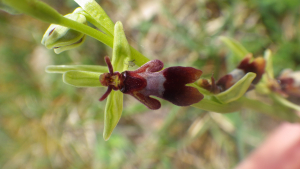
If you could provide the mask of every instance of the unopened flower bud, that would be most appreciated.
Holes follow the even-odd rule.
[[[278,80],[280,87],[281,91],[285,93],[288,96],[293,96],[299,98],[300,96],[300,71],[295,71],[294,73],[291,69],[287,69],[283,71],[279,77]]]
[[[42,39],[41,43],[44,45],[49,49],[54,48],[54,52],[58,54],[59,53],[63,52],[63,51],[75,48],[79,46],[84,42],[86,35],[82,33],[66,27],[54,24],[51,24],[45,33]],[[80,23],[87,24],[86,17],[75,10],[73,13],[65,15],[66,18],[76,21]]]

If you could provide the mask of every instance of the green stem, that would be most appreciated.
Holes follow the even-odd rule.
[[[83,8],[87,15],[86,16],[88,20],[93,21],[90,23],[92,23],[96,26],[101,30],[111,37],[115,36],[114,35],[114,24],[113,22],[102,8],[95,0],[74,0],[77,4]]]
[[[244,108],[246,108],[254,110],[258,112],[264,113],[268,115],[272,116],[276,118],[286,120],[290,122],[300,122],[300,118],[294,111],[294,110],[281,106],[277,105],[270,105],[262,102],[258,100],[255,100],[244,97],[241,97],[237,102],[236,104],[239,104],[243,105]]]
[[[221,113],[229,113],[237,111],[243,109],[241,108],[246,108],[259,112],[269,115],[275,118],[285,120],[291,122],[300,122],[300,117],[291,109],[278,105],[271,105],[264,103],[259,100],[256,100],[250,99],[246,97],[242,97],[239,99],[235,101],[226,104],[222,104],[215,101],[211,99],[214,97],[206,96],[205,98],[198,103],[197,103],[191,106],[208,111],[211,111]]]
[[[60,25],[65,26],[70,28],[88,35],[100,41],[110,47],[113,48],[113,38],[95,29],[83,24],[77,22],[66,18],[64,18],[61,23],[59,23]],[[135,60],[135,64],[138,66],[141,66],[150,60],[135,49],[134,48],[130,46],[131,54],[132,58]]]
[[[194,107],[208,111],[216,112],[221,113],[229,113],[237,111],[241,109],[243,105],[235,103],[238,101],[230,102],[232,103],[222,104],[217,102],[211,99],[213,98],[209,96],[205,96],[205,98],[201,100],[201,101],[197,103],[192,105]]]
[[[58,24],[63,26],[68,27],[77,31],[88,35],[98,40],[108,46],[112,48],[113,46],[113,38],[91,27],[77,22],[63,17]]]

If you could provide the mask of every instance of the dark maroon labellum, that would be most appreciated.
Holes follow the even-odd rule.
[[[151,96],[155,96],[166,100],[176,105],[181,106],[188,106],[198,102],[203,99],[203,96],[196,88],[184,85],[194,82],[201,77],[202,71],[191,67],[182,67],[178,66],[174,67],[170,67],[163,70],[163,63],[159,60],[153,60],[148,62],[136,70],[134,71],[125,71],[120,74],[119,72],[113,72],[112,66],[108,57],[104,57],[109,69],[109,73],[105,73],[100,76],[100,81],[103,86],[109,86],[106,92],[100,99],[101,102],[103,100],[108,96],[112,89],[115,90],[119,90],[125,94],[130,94],[150,109],[159,109],[161,106],[160,102],[156,99],[149,97]]]
[[[250,54],[243,59],[237,67],[237,68],[232,71],[232,72],[228,74],[223,76],[216,82],[212,75],[210,83],[207,79],[202,79],[198,81],[198,85],[215,94],[217,94],[224,91],[228,89],[241,79],[245,75],[250,72],[256,73],[256,76],[248,90],[254,89],[254,85],[258,83],[262,76],[264,72],[265,66],[265,61],[261,56],[253,60],[255,61],[250,62],[251,58],[252,60],[252,55]]]

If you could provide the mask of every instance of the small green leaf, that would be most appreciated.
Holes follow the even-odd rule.
[[[107,14],[106,13],[96,1],[92,0],[74,0],[75,2],[83,8],[88,15],[86,15],[87,19],[93,24],[103,31],[108,35],[112,37],[113,37],[114,33],[114,24]]]
[[[237,41],[231,38],[222,36],[221,35],[220,40],[228,46],[226,47],[229,47],[231,51],[235,54],[239,61],[243,59],[244,59],[245,56],[249,53],[244,46]]]
[[[46,67],[45,71],[48,73],[64,73],[68,71],[74,70],[83,71],[96,72],[103,73],[108,72],[108,70],[107,66],[88,65],[87,65],[50,65]]]
[[[123,93],[122,93],[119,91],[111,91],[110,95],[108,96],[105,109],[105,113],[104,117],[105,121],[104,128],[103,137],[106,142],[109,139],[121,116],[123,108]]]
[[[63,82],[69,85],[71,85],[77,87],[102,87],[101,83],[99,81],[99,75],[100,77],[101,73],[82,71],[72,70],[74,71],[68,71],[63,74]]]
[[[241,79],[237,82],[231,87],[227,90],[223,92],[216,95],[215,96],[220,102],[225,103],[229,103],[238,99],[243,96],[248,89],[252,82],[256,76],[256,74],[251,72],[249,72]]]
[[[232,51],[233,55],[231,55],[228,57],[227,58],[227,64],[228,68],[233,70],[236,66],[237,65],[239,64],[241,60],[243,60],[246,55],[250,53],[251,52],[248,52],[244,46],[237,41],[231,38],[222,36],[221,35],[220,40]]]

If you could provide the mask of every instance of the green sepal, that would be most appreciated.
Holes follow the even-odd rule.
[[[256,74],[251,72],[249,72],[241,79],[228,89],[225,91],[214,96],[222,103],[229,103],[238,99],[244,95],[249,88],[252,82],[256,76]]]
[[[123,28],[122,24],[119,20],[115,25],[115,34],[113,51],[112,64],[113,67],[115,71],[123,72],[123,71],[127,70],[128,66],[125,64],[127,63],[134,58],[131,57],[130,45],[129,47]]]
[[[115,25],[114,36],[114,44],[113,49],[112,64],[114,71],[122,72],[127,69],[127,67],[125,63],[130,60],[131,56],[130,47],[128,43],[124,32],[123,29],[122,23],[118,21]],[[106,104],[104,122],[104,127],[103,138],[107,141],[117,124],[121,116],[123,108],[123,93],[119,92],[112,91],[108,97]]]
[[[78,47],[82,45],[84,42],[86,38],[86,35],[84,35],[80,40],[76,42],[69,45],[57,47],[58,48],[54,48],[54,52],[57,54],[58,54],[64,51],[73,49]]]
[[[108,35],[112,37],[113,37],[114,33],[114,24],[107,14],[97,2],[93,0],[74,0],[77,4],[81,6],[87,14],[86,16],[91,23],[104,32]]]
[[[100,73],[84,71],[80,71],[74,70],[72,71],[68,71],[63,74],[62,79],[63,77],[63,82],[69,85],[77,87],[102,87],[101,83],[99,81],[99,76],[102,74]]]
[[[108,70],[107,66],[88,65],[87,65],[50,65],[46,67],[45,71],[48,73],[64,73],[68,71],[74,70],[83,71],[96,72],[103,73],[108,72]]]
[[[119,91],[111,91],[110,95],[108,96],[106,104],[105,111],[104,120],[105,118],[103,137],[106,142],[110,137],[120,118],[123,110],[123,93]]]

